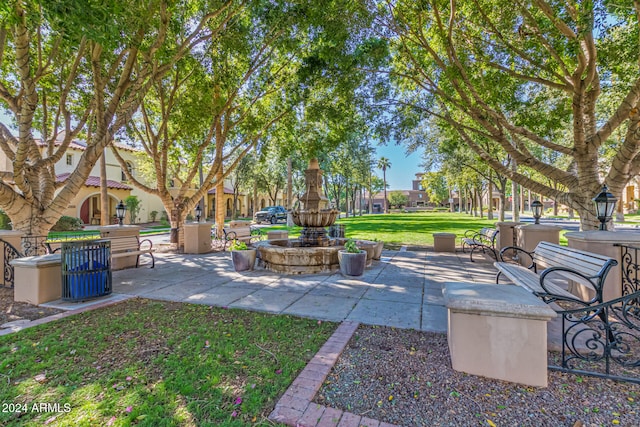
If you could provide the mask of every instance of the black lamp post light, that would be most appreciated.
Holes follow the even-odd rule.
[[[118,220],[120,226],[122,226],[125,215],[126,210],[126,206],[124,205],[122,199],[116,207],[116,216]]]
[[[196,222],[200,222],[201,215],[202,213],[202,209],[199,203],[197,206],[196,204],[195,210]]]
[[[596,215],[599,221],[601,222],[599,230],[606,230],[606,224],[612,217],[615,207],[617,200],[617,198],[610,193],[606,185],[603,185],[602,191],[596,196],[592,199],[595,204],[596,210]]]
[[[543,203],[538,200],[534,200],[531,205],[532,210],[534,219],[535,220],[534,224],[540,224],[540,220],[542,213],[543,207]]]

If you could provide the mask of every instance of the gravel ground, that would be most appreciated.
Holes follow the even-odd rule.
[[[537,388],[455,372],[451,367],[446,335],[383,327],[361,326],[354,335],[316,397],[315,402],[390,423],[407,426],[605,426],[611,425],[640,426],[640,385],[549,371],[549,387]]]
[[[17,302],[13,301],[14,290],[11,288],[0,286],[0,325],[9,322],[26,319],[29,320],[34,320],[61,312],[61,310],[51,308],[41,307],[25,303]]]

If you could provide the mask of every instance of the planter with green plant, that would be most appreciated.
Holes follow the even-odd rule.
[[[338,257],[341,273],[346,276],[359,276],[363,275],[365,269],[367,258],[367,253],[359,248],[358,247],[354,240],[350,239],[346,241],[343,250],[338,251]]]
[[[374,248],[373,260],[380,260],[384,245],[384,242],[375,238],[372,240],[377,244]]]
[[[248,271],[253,270],[256,258],[256,249],[248,246],[245,242],[234,240],[229,247],[235,272]]]

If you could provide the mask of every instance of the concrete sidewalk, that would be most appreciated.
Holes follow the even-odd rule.
[[[385,251],[381,261],[374,261],[362,277],[355,279],[345,278],[340,273],[308,275],[284,275],[259,268],[251,272],[235,273],[228,252],[198,255],[156,254],[156,268],[151,269],[146,266],[113,272],[113,295],[107,298],[123,298],[133,296],[293,315],[337,322],[345,320],[374,325],[382,325],[428,331],[447,332],[447,316],[442,295],[442,284],[448,282],[494,283],[495,271],[490,260],[478,255],[476,262],[470,263],[468,254],[400,251]],[[78,304],[57,302],[48,305],[66,309],[77,308]]]

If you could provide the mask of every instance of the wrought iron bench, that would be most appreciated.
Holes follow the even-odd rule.
[[[539,243],[532,252],[513,246],[503,248],[500,252],[500,260],[493,264],[498,270],[495,283],[499,283],[500,276],[504,275],[517,285],[524,287],[547,303],[559,301],[565,301],[587,306],[603,302],[603,289],[605,278],[612,267],[618,264],[616,260],[602,255],[567,247],[544,241]],[[583,299],[563,288],[561,284],[572,281],[587,287],[593,294],[593,298]],[[530,262],[529,265],[523,266],[521,261]],[[505,253],[511,253],[510,257],[505,257]]]
[[[623,284],[631,285],[623,288],[623,296],[603,302],[603,288],[608,272],[619,263],[612,258],[547,242],[540,242],[532,253],[516,247],[506,247],[500,253],[501,261],[493,263],[499,271],[496,277],[496,284],[503,274],[515,283],[528,290],[545,302],[558,314],[562,333],[562,347],[559,354],[550,359],[548,369],[640,384],[640,281],[629,273],[638,270],[638,253],[633,257],[623,253],[622,262]],[[592,298],[580,298],[560,286],[569,281],[579,282],[593,291]],[[531,263],[526,266],[515,264],[523,261],[523,256]],[[506,258],[508,252],[511,256]]]
[[[139,259],[140,255],[146,254],[150,256],[152,261],[152,264],[150,268],[154,268],[155,262],[151,240],[147,239],[140,240],[138,236],[133,235],[131,236],[126,236],[110,238],[111,242],[111,258],[113,259],[131,256],[136,256],[136,269],[139,265]],[[142,247],[142,245],[146,245],[148,243],[148,247]]]
[[[499,231],[498,229],[486,227],[481,229],[480,231],[474,230],[468,230],[466,231],[461,243],[463,254],[468,247],[471,250],[470,255],[470,259],[473,263],[473,253],[477,250],[482,250],[483,253],[487,251],[492,255],[494,259],[498,259],[496,245],[496,241]]]
[[[235,226],[233,227],[224,227],[223,230],[224,235],[223,240],[223,250],[226,250],[227,244],[235,240],[241,241],[250,244],[256,241],[262,240],[263,236],[262,230],[259,228],[251,226]]]
[[[155,267],[155,260],[153,254],[153,245],[150,239],[146,239],[140,240],[138,236],[132,235],[130,236],[112,237],[108,239],[111,241],[111,259],[121,258],[136,255],[136,269],[139,265],[139,259],[140,255],[146,254],[150,256],[152,261],[151,269]],[[48,253],[55,253],[60,251],[62,244],[65,240],[55,240],[51,240],[45,241],[44,245],[46,246]],[[100,236],[94,236],[95,239],[100,238]],[[145,244],[145,248],[141,246]]]

